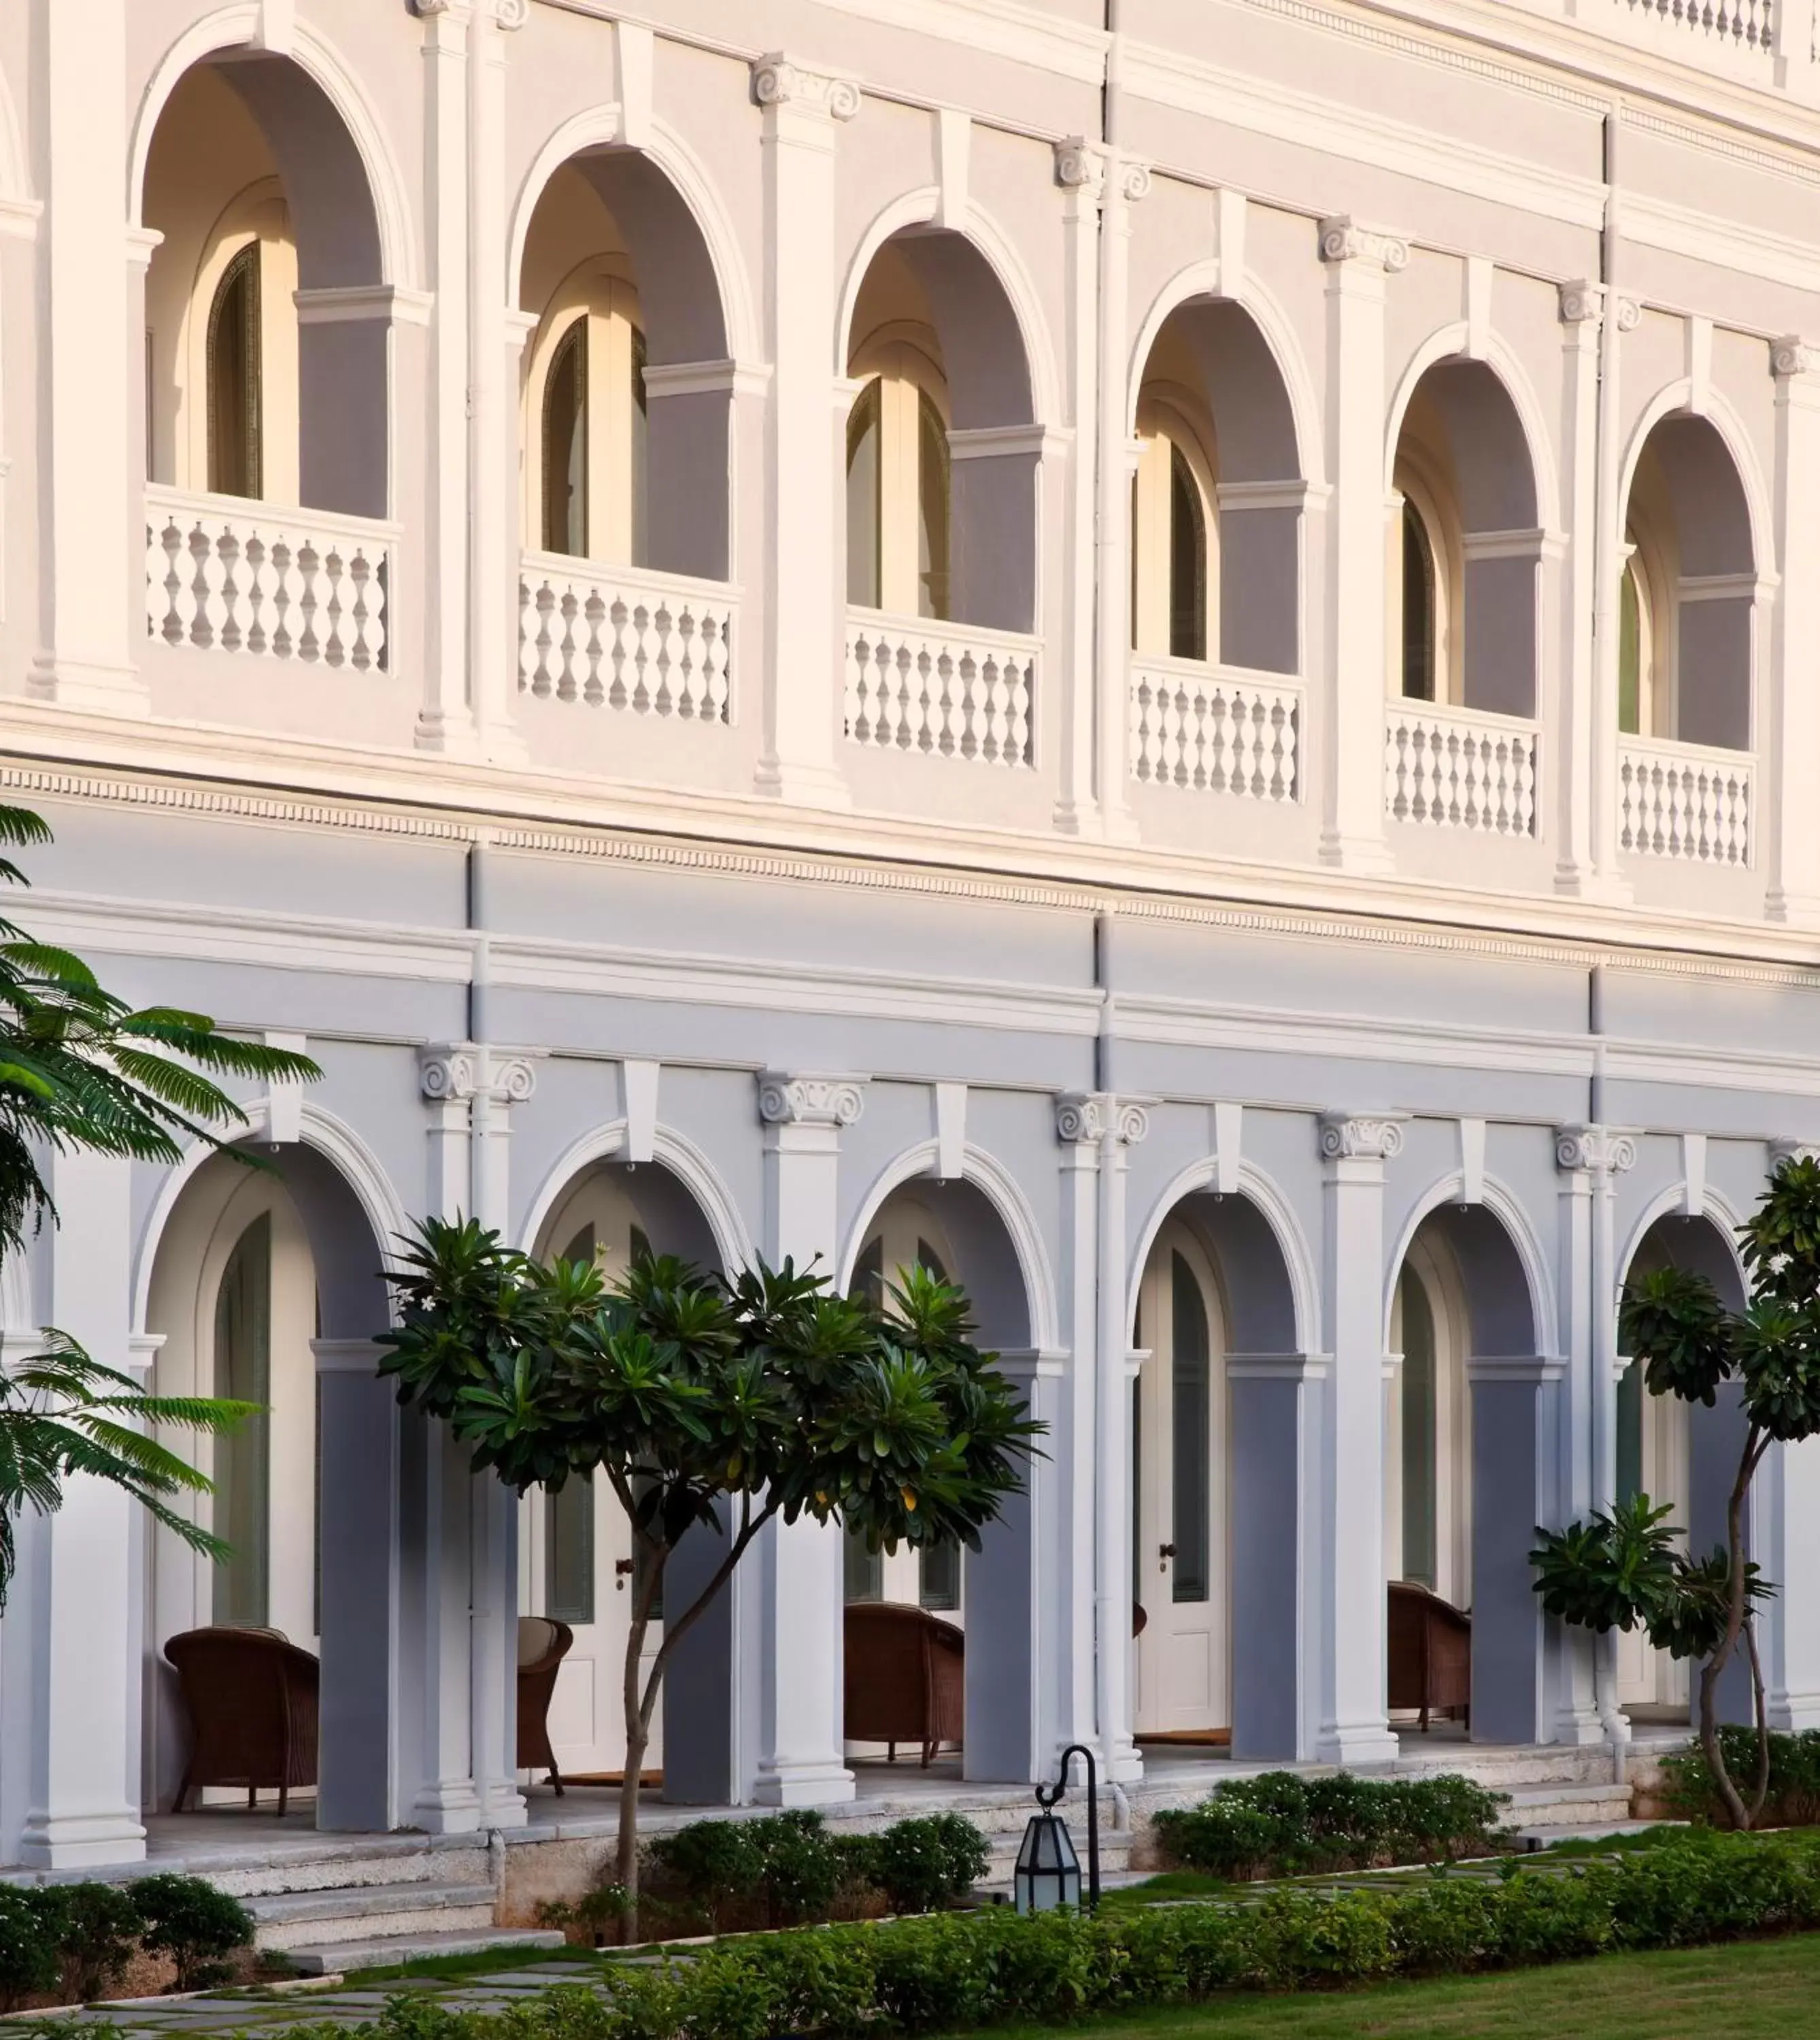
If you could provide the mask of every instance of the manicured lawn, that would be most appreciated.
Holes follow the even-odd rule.
[[[1356,1991],[1231,2000],[1203,2007],[1097,2019],[1068,2030],[1087,2040],[1184,2040],[1204,2034],[1220,2040],[1399,2040],[1418,2034],[1434,2040],[1788,2040],[1820,2031],[1820,1934],[1716,1947],[1622,1956],[1476,1978],[1400,1984]],[[1053,2028],[1000,2028],[978,2040],[1029,2040]]]

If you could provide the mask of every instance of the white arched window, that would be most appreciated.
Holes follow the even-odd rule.
[[[950,618],[950,476],[946,388],[931,355],[910,340],[873,341],[856,356],[857,374],[866,379],[848,415],[846,456],[847,600],[854,606],[939,619]]]
[[[634,566],[646,564],[648,402],[645,381],[645,346],[635,292],[627,280],[595,268],[569,279],[544,314],[531,350],[528,389],[527,526],[536,547],[546,552]]]
[[[1623,734],[1669,738],[1677,736],[1673,651],[1675,634],[1668,590],[1674,585],[1673,533],[1649,516],[1647,502],[1627,524],[1620,592],[1619,630],[1619,727]]]
[[[1437,478],[1405,456],[1398,461],[1389,536],[1390,681],[1392,691],[1410,699],[1446,703],[1462,699],[1460,634],[1456,626],[1464,580],[1464,556],[1458,520],[1449,494]]]
[[[1148,395],[1139,406],[1139,458],[1133,481],[1132,557],[1132,641],[1134,651],[1201,662],[1218,657],[1218,525],[1213,465],[1203,449],[1211,440],[1207,428],[1192,423],[1182,407]]]

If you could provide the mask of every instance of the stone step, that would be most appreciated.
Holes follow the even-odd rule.
[[[261,1896],[248,1901],[256,1922],[256,1943],[261,1947],[286,1953],[295,1948],[452,1932],[485,1932],[496,1924],[497,1895],[488,1884],[435,1885],[410,1882],[373,1886],[355,1886]]]
[[[1631,1816],[1630,1788],[1609,1782],[1601,1784],[1541,1787],[1513,1791],[1500,1823],[1508,1829],[1560,1829],[1585,1825],[1628,1822]]]
[[[413,1837],[402,1847],[375,1848],[370,1843],[341,1844],[325,1836],[325,1846],[306,1851],[288,1851],[254,1859],[199,1858],[185,1863],[185,1869],[204,1876],[219,1889],[246,1902],[268,1896],[355,1888],[377,1890],[400,1885],[484,1883],[489,1877],[488,1852],[482,1846],[425,1848],[421,1837]]]
[[[306,1975],[347,1974],[367,1968],[387,1967],[417,1960],[520,1949],[550,1949],[562,1947],[565,1937],[558,1930],[493,1928],[417,1933],[376,1939],[302,1944],[286,1949],[287,1959]]]

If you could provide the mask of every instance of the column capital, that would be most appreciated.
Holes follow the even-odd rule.
[[[1637,1157],[1635,1135],[1629,1130],[1598,1125],[1580,1125],[1557,1128],[1555,1134],[1555,1158],[1558,1168],[1564,1173],[1576,1174],[1602,1170],[1612,1174],[1626,1172],[1635,1166]]]
[[[1786,1161],[1820,1161],[1820,1143],[1784,1138],[1772,1140],[1768,1144],[1772,1174]]]
[[[420,1082],[422,1097],[436,1103],[467,1103],[483,1096],[495,1104],[508,1105],[526,1102],[535,1092],[536,1076],[534,1057],[525,1051],[497,1051],[469,1041],[424,1046],[419,1049]]]
[[[463,21],[478,17],[493,21],[501,29],[514,31],[524,26],[529,17],[530,0],[412,0],[413,10],[419,17],[427,18],[447,15]]]
[[[1055,1120],[1057,1140],[1067,1145],[1097,1144],[1110,1138],[1123,1146],[1137,1145],[1148,1136],[1148,1113],[1144,1102],[1109,1093],[1070,1092],[1060,1094],[1055,1099]]]
[[[1054,145],[1055,181],[1063,188],[1078,193],[1094,204],[1102,204],[1110,193],[1128,204],[1136,204],[1148,196],[1152,177],[1148,166],[1106,145],[1079,135],[1068,136]]]
[[[759,1079],[758,1109],[761,1121],[769,1127],[801,1126],[838,1130],[855,1123],[862,1114],[865,1078],[767,1071]]]
[[[1772,374],[1779,382],[1809,376],[1820,370],[1820,343],[1809,341],[1799,335],[1791,334],[1776,338],[1771,344],[1770,355]]]
[[[1329,1163],[1356,1161],[1384,1163],[1401,1154],[1404,1144],[1403,1125],[1409,1115],[1399,1113],[1362,1115],[1341,1113],[1322,1114],[1319,1122],[1319,1150],[1322,1159]]]
[[[751,67],[753,97],[761,108],[787,108],[842,123],[852,120],[862,109],[861,87],[851,78],[813,70],[782,52],[771,52],[755,59]]]
[[[1562,284],[1559,288],[1559,315],[1562,323],[1571,325],[1589,325],[1596,331],[1602,326],[1609,294],[1605,285],[1589,279],[1577,279]],[[1620,333],[1634,331],[1641,322],[1641,306],[1637,300],[1619,295],[1614,301],[1616,329]]]
[[[1393,274],[1406,268],[1410,257],[1407,240],[1384,229],[1368,225],[1348,215],[1328,216],[1319,223],[1319,236],[1320,260],[1331,265],[1357,261]]]

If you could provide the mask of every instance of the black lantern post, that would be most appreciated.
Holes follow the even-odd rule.
[[[1081,1905],[1080,1867],[1066,1822],[1053,1810],[1066,1794],[1070,1758],[1081,1756],[1087,1770],[1088,1845],[1087,1910],[1096,1909],[1101,1893],[1095,1760],[1090,1749],[1079,1744],[1069,1745],[1061,1754],[1060,1777],[1053,1786],[1038,1785],[1034,1794],[1041,1811],[1029,1821],[1013,1875],[1016,1912],[1022,1915],[1068,1906],[1079,1909]]]

